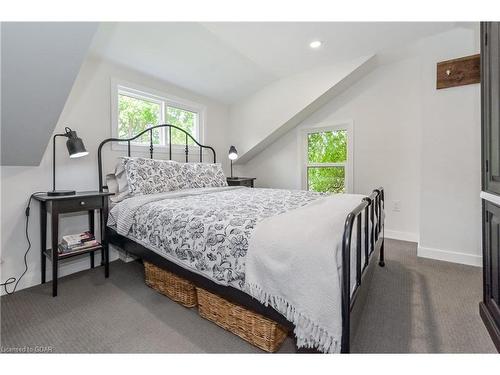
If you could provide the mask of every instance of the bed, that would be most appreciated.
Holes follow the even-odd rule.
[[[99,187],[102,192],[109,188],[103,181],[102,147],[112,141],[127,144],[127,172],[134,185],[134,176],[146,175],[149,181],[161,181],[155,186],[149,186],[131,197],[104,209],[101,218],[102,243],[106,245],[112,244],[144,260],[192,281],[197,286],[262,315],[294,330],[298,351],[311,349],[323,352],[349,353],[351,338],[354,334],[367,292],[377,255],[379,266],[384,266],[384,193],[382,188],[375,189],[370,196],[352,195],[327,195],[315,192],[223,186],[223,182],[212,186],[197,183],[163,189],[166,180],[151,178],[152,170],[144,169],[144,165],[166,168],[170,172],[172,165],[179,169],[191,168],[189,140],[199,148],[198,161],[203,164],[204,150],[211,152],[213,165],[216,165],[216,153],[212,147],[200,144],[185,131],[172,125],[166,124],[152,127],[128,139],[109,138],[100,143],[98,150]],[[163,128],[171,134],[172,128],[185,134],[185,165],[179,167],[172,159],[172,144],[168,145],[169,162],[154,160],[153,129]],[[150,163],[145,159],[131,157],[131,142],[149,132],[150,141]],[[168,183],[184,178],[169,175]]]

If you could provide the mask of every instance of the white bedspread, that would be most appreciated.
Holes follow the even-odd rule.
[[[298,346],[315,347],[324,352],[339,352],[341,335],[341,283],[342,235],[346,216],[361,202],[363,196],[343,194],[312,202],[306,206],[283,214],[265,219],[255,228],[250,241],[246,261],[245,280],[247,292],[266,305],[270,305],[282,314],[297,327],[294,331]],[[352,238],[355,244],[355,232]]]

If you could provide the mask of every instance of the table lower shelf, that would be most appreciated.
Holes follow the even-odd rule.
[[[58,259],[64,259],[89,253],[104,249],[103,248],[102,244],[97,246],[86,249],[84,249],[77,251],[66,253],[58,254]],[[52,249],[46,249],[44,253],[51,261],[52,258]]]

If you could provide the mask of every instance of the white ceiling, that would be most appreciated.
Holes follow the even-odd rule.
[[[253,22],[249,23],[102,23],[94,39],[90,52],[96,55],[226,103],[231,103],[256,91],[273,81],[295,73],[359,57],[382,52],[455,27],[457,23],[296,23],[274,23]],[[323,41],[323,46],[317,50],[309,49],[309,42],[317,39]]]

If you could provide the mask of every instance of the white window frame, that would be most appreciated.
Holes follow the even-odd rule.
[[[301,129],[300,133],[301,157],[302,162],[301,169],[302,190],[308,190],[308,167],[328,167],[343,166],[345,171],[345,189],[346,193],[354,193],[354,173],[353,169],[354,161],[354,141],[353,120],[348,120],[333,124],[323,123]],[[347,163],[308,163],[308,135],[314,133],[333,131],[345,130],[347,133]]]
[[[119,94],[123,94],[134,98],[141,99],[161,104],[161,124],[166,124],[166,111],[167,107],[173,107],[197,113],[198,121],[196,125],[194,137],[196,141],[203,145],[205,124],[206,110],[205,106],[191,101],[163,93],[151,88],[148,88],[135,84],[111,78],[111,134],[113,138],[118,138],[118,124],[119,120],[118,111],[118,107]],[[166,128],[160,128],[161,134],[162,144],[154,145],[154,153],[168,153],[169,149]],[[137,152],[149,152],[149,143],[131,142],[131,150]],[[185,154],[185,145],[172,144],[172,154]],[[127,150],[127,142],[112,142],[112,150]],[[189,153],[199,152],[199,146],[194,145],[189,145]]]

